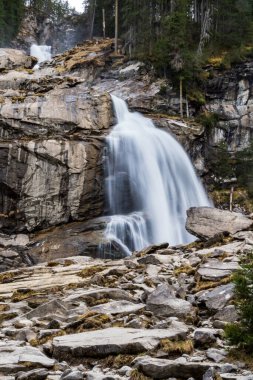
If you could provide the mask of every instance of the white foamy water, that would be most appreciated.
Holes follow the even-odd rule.
[[[38,60],[38,62],[34,68],[38,68],[40,63],[51,60],[52,57],[51,52],[51,46],[43,45],[39,45],[33,44],[30,49],[30,55],[36,57]]]
[[[186,210],[194,206],[212,206],[202,185],[196,174],[188,156],[182,147],[170,134],[155,127],[151,121],[138,113],[130,113],[124,101],[112,95],[113,102],[118,124],[114,127],[107,139],[106,168],[106,189],[109,213],[112,219],[108,224],[106,231],[107,238],[117,243],[126,255],[130,255],[132,251],[141,249],[149,245],[167,242],[171,245],[192,242],[195,238],[185,230]]]

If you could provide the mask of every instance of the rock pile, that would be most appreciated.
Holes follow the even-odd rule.
[[[230,277],[240,266],[240,259],[253,250],[253,231],[248,230],[230,234],[220,234],[214,238],[198,241],[185,246],[170,247],[165,244],[147,249],[121,260],[105,260],[82,256],[60,258],[34,266],[3,272],[0,277],[0,337],[0,379],[16,380],[33,379],[61,380],[96,379],[197,379],[251,380],[253,375],[244,362],[232,361],[228,354],[223,328],[227,323],[236,321],[238,317],[233,301],[233,285]],[[26,238],[19,236],[3,243],[21,246]],[[205,211],[196,209],[196,214]]]

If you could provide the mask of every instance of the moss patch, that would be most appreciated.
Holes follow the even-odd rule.
[[[15,312],[10,312],[12,313],[1,313],[0,316],[0,323],[1,325],[4,321],[12,319],[17,317],[19,315]]]
[[[178,268],[174,270],[174,274],[177,276],[182,273],[185,273],[189,275],[194,275],[196,270],[196,269],[189,265],[185,265],[187,266],[183,266]]]
[[[151,380],[151,378],[147,377],[142,373],[137,370],[139,369],[135,369],[131,372],[130,379],[131,380]]]
[[[196,293],[203,290],[210,289],[214,288],[221,285],[225,285],[231,282],[232,280],[232,275],[228,276],[219,281],[204,281],[198,280],[195,286],[192,290],[193,293]]]
[[[18,302],[27,299],[31,297],[37,296],[42,294],[30,289],[16,289],[18,290],[14,291],[11,298],[12,302]]]
[[[14,272],[4,272],[6,273],[1,273],[0,276],[0,283],[7,283],[12,282],[15,276]]]
[[[79,318],[80,319],[74,322],[67,325],[65,330],[68,334],[71,333],[78,333],[83,332],[87,330],[94,330],[103,328],[104,325],[112,321],[108,314],[101,314],[94,312],[89,312]]]
[[[78,275],[83,278],[91,277],[92,276],[106,269],[104,268],[106,267],[100,266],[94,266],[92,267],[88,267],[79,272]]]
[[[193,343],[191,340],[179,341],[175,341],[175,342],[168,339],[162,339],[160,343],[160,348],[164,351],[170,355],[177,355],[188,354],[188,355],[192,353],[194,346],[193,348]]]

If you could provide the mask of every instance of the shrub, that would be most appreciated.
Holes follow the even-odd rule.
[[[237,310],[239,314],[240,318],[240,322],[236,323],[230,324],[226,327],[225,331],[228,341],[231,345],[235,345],[249,353],[253,353],[253,259],[252,254],[248,263],[243,266],[242,270],[238,271],[234,276],[233,279],[235,286],[235,299]]]

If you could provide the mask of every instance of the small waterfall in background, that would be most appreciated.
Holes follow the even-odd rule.
[[[118,123],[107,138],[105,161],[106,178],[105,183],[110,220],[106,229],[106,237],[113,243],[115,242],[126,255],[130,255],[134,250],[140,250],[152,244],[158,244],[167,242],[171,245],[192,242],[195,238],[185,230],[186,210],[193,206],[212,206],[202,185],[196,174],[188,156],[182,147],[170,134],[155,127],[152,121],[137,113],[129,112],[127,105],[124,101],[112,95],[113,103]]]
[[[34,68],[36,69],[39,68],[40,63],[51,60],[52,56],[51,51],[51,46],[43,45],[39,45],[33,44],[30,49],[30,55],[35,57],[38,59],[38,63],[36,64]]]

